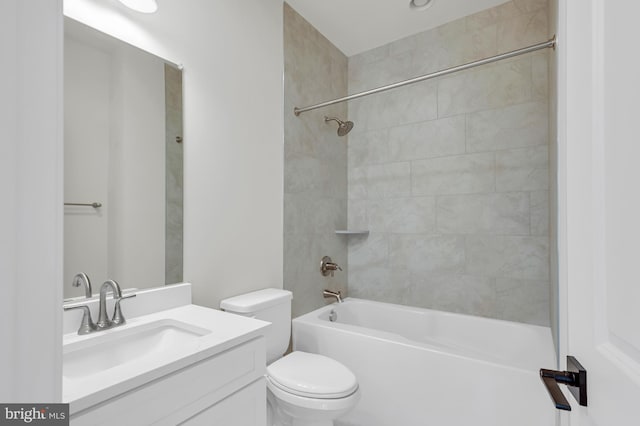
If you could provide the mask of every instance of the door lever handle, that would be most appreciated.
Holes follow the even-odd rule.
[[[559,383],[569,386],[569,390],[581,406],[587,406],[587,384],[586,371],[578,361],[572,356],[567,356],[567,371],[561,371],[544,369],[540,369],[540,376],[550,395],[557,409],[571,411],[571,406],[560,389]]]
[[[540,376],[548,391],[557,409],[571,411],[571,407],[561,390],[558,383],[565,383],[568,385],[572,385],[574,379],[571,375],[571,373],[560,371],[544,369],[540,369]]]

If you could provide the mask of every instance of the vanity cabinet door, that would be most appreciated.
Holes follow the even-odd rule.
[[[234,426],[266,426],[266,387],[263,377],[255,382],[214,405],[203,411],[195,416],[180,424],[182,426],[211,426],[215,425]]]
[[[195,422],[211,410],[211,416],[223,416],[231,412],[229,406],[237,407],[238,401],[253,403],[257,387],[265,388],[264,376],[266,369],[266,353],[264,337],[260,337],[179,370],[71,416],[71,426],[94,426],[103,425],[136,426],[152,425],[175,426],[191,419]],[[241,411],[261,411],[263,408],[244,405]],[[245,395],[243,389],[253,385],[251,395]],[[225,421],[209,423],[219,425],[234,425]],[[243,426],[252,426],[252,423],[239,423]],[[190,424],[208,424],[206,423],[186,423]]]

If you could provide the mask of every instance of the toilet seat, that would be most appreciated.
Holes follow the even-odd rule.
[[[267,366],[267,377],[271,387],[276,388],[285,393],[305,398],[320,399],[336,399],[348,397],[357,391],[358,385],[355,375],[344,365],[326,356],[299,351],[295,351]]]
[[[278,404],[288,413],[297,417],[304,417],[305,414],[308,415],[312,412],[317,416],[319,412],[323,412],[333,418],[333,413],[349,411],[356,403],[360,398],[360,392],[358,388],[351,394],[342,398],[335,398],[331,399],[325,398],[312,398],[293,394],[282,389],[278,386],[268,377],[266,377],[267,389],[278,400]]]

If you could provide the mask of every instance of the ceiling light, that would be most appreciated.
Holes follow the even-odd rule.
[[[123,4],[133,10],[143,13],[153,13],[157,11],[158,7],[156,0],[118,0]]]
[[[434,1],[435,0],[411,0],[409,4],[409,6],[412,10],[419,11],[423,11],[433,5]]]

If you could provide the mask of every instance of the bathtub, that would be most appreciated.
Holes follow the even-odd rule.
[[[351,298],[346,298],[344,303],[329,305],[294,319],[292,327],[294,349],[326,355],[340,361],[353,371],[359,381],[362,397],[357,407],[335,424],[343,426],[551,426],[556,423],[556,411],[538,375],[539,368],[554,368],[556,364],[550,328]]]

